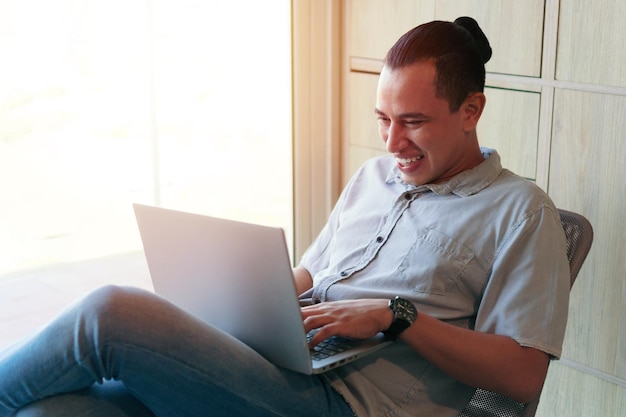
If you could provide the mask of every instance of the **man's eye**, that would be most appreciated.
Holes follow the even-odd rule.
[[[416,126],[422,123],[424,121],[418,120],[405,120],[404,123],[405,125],[410,126]]]

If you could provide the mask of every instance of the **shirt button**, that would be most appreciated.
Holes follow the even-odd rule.
[[[340,274],[340,276],[344,277],[348,275],[348,272],[346,271],[341,271]]]
[[[382,236],[378,236],[376,239],[376,242],[381,243],[383,242],[384,238]]]
[[[407,200],[411,200],[412,196],[411,193],[407,192],[404,194],[404,198]]]

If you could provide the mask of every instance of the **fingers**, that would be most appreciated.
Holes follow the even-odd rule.
[[[392,317],[387,300],[341,300],[343,301],[326,302],[304,307],[301,309],[305,330],[308,332],[314,329],[318,329],[316,334],[310,340],[311,347],[332,336],[342,336],[360,339],[366,339],[387,328]]]
[[[337,316],[333,314],[333,310],[329,303],[322,303],[302,308],[302,313],[304,326],[307,333],[315,329],[317,329],[315,333],[309,341],[309,347],[311,348],[317,345],[324,340],[332,336],[341,335],[341,329],[336,324],[338,320]]]
[[[314,329],[322,328],[331,324],[338,320],[337,313],[332,310],[329,305],[316,304],[311,306],[305,307],[301,309],[302,312],[303,322],[307,333]],[[333,326],[328,329],[325,329],[322,333],[324,334],[329,332]],[[326,304],[330,303],[322,303]]]
[[[327,325],[319,327],[315,327],[313,334],[308,343],[310,349],[319,344],[330,337],[339,335],[332,324]]]

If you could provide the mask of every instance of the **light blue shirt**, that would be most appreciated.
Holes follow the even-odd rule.
[[[537,348],[555,357],[560,356],[567,317],[569,290],[569,272],[564,235],[558,212],[549,198],[539,187],[501,167],[499,155],[494,150],[482,149],[486,160],[475,168],[459,174],[447,182],[415,187],[404,183],[392,157],[379,157],[365,163],[345,188],[323,230],[303,256],[302,264],[313,276],[313,289],[305,295],[321,302],[341,299],[402,297],[412,301],[418,310],[454,324],[479,331],[509,336],[522,345]],[[326,375],[349,402],[358,416],[383,415],[385,410],[395,410],[390,416],[423,415],[424,409],[441,416],[457,414],[469,400],[473,390],[452,380],[429,364],[401,342],[379,354],[342,367]]]

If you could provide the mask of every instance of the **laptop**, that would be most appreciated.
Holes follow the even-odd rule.
[[[307,338],[302,320],[284,233],[281,228],[258,225],[150,206],[134,204],[134,209],[153,285],[156,293],[200,319],[226,332],[242,341],[276,365],[305,374],[312,374],[324,372],[378,350],[390,343],[380,334],[340,353],[320,359],[313,359],[307,344]]]

